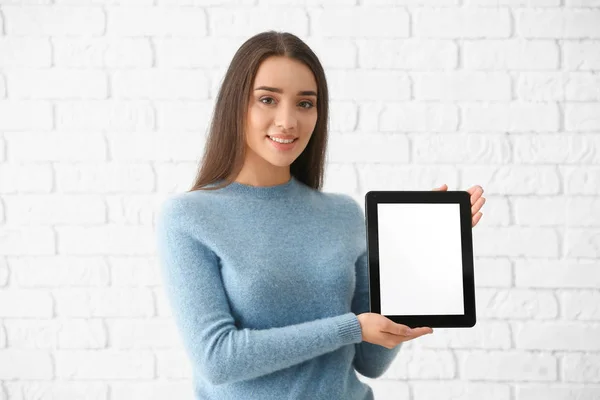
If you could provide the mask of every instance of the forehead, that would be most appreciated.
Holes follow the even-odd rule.
[[[255,78],[254,87],[263,85],[281,88],[287,93],[286,88],[291,90],[295,93],[301,90],[310,90],[317,91],[317,84],[313,74],[309,67],[299,61],[291,59],[287,57],[270,57],[263,61],[259,67]]]

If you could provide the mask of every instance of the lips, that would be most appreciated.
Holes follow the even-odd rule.
[[[296,139],[297,137],[290,135],[282,135],[279,134],[275,135],[265,135],[274,138],[283,139],[285,140]]]

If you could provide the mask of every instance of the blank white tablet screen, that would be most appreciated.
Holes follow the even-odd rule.
[[[389,203],[379,203],[377,208],[378,218],[378,237],[381,315],[464,315],[460,212],[460,204],[446,203],[441,204]]]

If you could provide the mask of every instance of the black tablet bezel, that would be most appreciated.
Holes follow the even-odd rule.
[[[370,304],[370,311],[374,313],[380,313],[381,309],[380,298],[377,203],[451,203],[460,204],[460,214],[463,275],[463,295],[465,315],[385,315],[387,318],[410,327],[428,327],[435,328],[448,327],[473,327],[476,323],[472,233],[472,221],[470,195],[467,191],[370,191],[365,194],[366,233],[367,233]]]

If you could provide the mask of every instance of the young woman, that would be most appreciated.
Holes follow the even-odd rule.
[[[196,181],[190,191],[171,196],[162,204],[156,224],[161,270],[168,299],[192,367],[195,395],[199,399],[362,399],[373,399],[372,389],[358,379],[355,371],[369,378],[381,377],[399,351],[401,343],[432,332],[428,327],[409,329],[369,310],[364,214],[361,207],[348,195],[321,192],[328,130],[328,91],[324,71],[316,56],[306,44],[293,34],[269,31],[259,34],[246,41],[235,54],[219,91],[205,151]],[[474,216],[482,204],[480,192],[473,190]],[[478,212],[472,224],[482,216]]]

